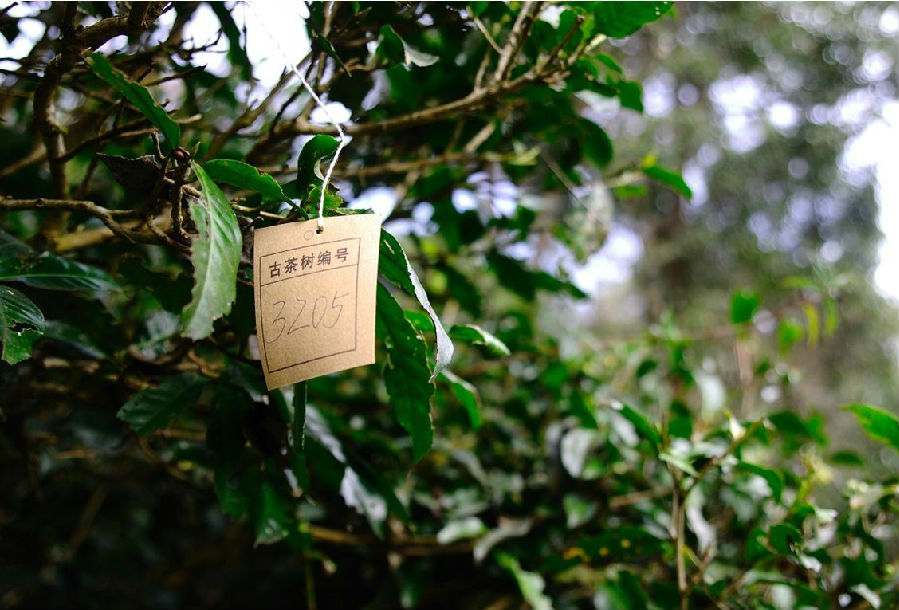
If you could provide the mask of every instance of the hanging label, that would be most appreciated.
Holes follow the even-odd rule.
[[[257,229],[254,233],[254,289],[258,345],[267,387],[273,389],[322,375],[373,363],[376,290],[380,232],[380,221],[373,213],[326,218],[322,232],[318,233],[316,220]]]

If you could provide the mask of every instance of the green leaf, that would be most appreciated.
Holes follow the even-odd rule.
[[[248,164],[239,161],[227,159],[214,159],[203,164],[203,168],[211,179],[218,182],[223,182],[239,188],[255,191],[270,199],[278,201],[289,201],[280,184],[270,175]]]
[[[773,525],[769,530],[768,540],[772,547],[778,552],[784,555],[795,555],[792,545],[802,540],[802,534],[797,528],[791,525],[783,523]]]
[[[619,74],[623,74],[623,69],[619,63],[611,56],[605,53],[597,53],[594,57],[605,65],[611,70]]]
[[[402,522],[409,523],[410,519],[405,507],[396,496],[394,488],[370,463],[367,458],[355,454],[350,447],[344,447],[332,430],[324,414],[311,405],[307,405],[307,424],[306,429],[307,451],[314,466],[317,479],[327,479],[341,494],[345,501],[368,519],[377,536],[384,536],[384,509],[388,510]],[[353,471],[348,479],[346,472]]]
[[[446,382],[449,386],[452,393],[455,397],[463,406],[466,410],[473,429],[478,430],[482,423],[480,401],[477,390],[473,385],[465,380],[460,378],[447,369],[440,373],[439,378]]]
[[[823,306],[825,314],[825,318],[824,333],[826,337],[831,337],[835,333],[839,319],[838,310],[836,302],[833,298],[828,297],[823,300]]]
[[[628,36],[636,31],[645,24],[657,20],[671,8],[674,2],[617,1],[615,2],[597,2],[591,4],[596,23],[595,28],[595,33],[604,34],[610,37],[619,38]]]
[[[563,496],[563,506],[566,517],[567,526],[570,530],[576,528],[586,523],[594,517],[598,509],[598,502],[590,500],[579,494],[570,493]]]
[[[844,409],[853,413],[866,433],[869,437],[894,449],[899,453],[899,418],[894,414],[879,408],[865,404],[856,404],[845,405]]]
[[[787,351],[796,343],[802,339],[804,332],[802,328],[792,320],[788,319],[784,319],[778,324],[777,333],[777,339],[778,345],[781,351]]]
[[[514,576],[523,597],[534,610],[552,610],[552,603],[549,597],[543,593],[545,585],[544,579],[540,574],[523,570],[518,560],[506,553],[496,553],[497,561],[499,565],[508,571]]]
[[[849,450],[838,450],[828,456],[828,461],[835,465],[843,467],[863,467],[865,464],[864,460],[855,451]]]
[[[39,308],[24,295],[20,292],[8,286],[0,286],[0,338],[2,338],[2,359],[9,364],[13,365],[30,357],[33,343],[45,331],[45,319]]]
[[[738,463],[740,469],[763,478],[767,483],[772,492],[773,497],[780,502],[784,486],[784,481],[782,475],[778,471],[742,461]]]
[[[322,50],[329,56],[336,61],[341,68],[342,69],[349,74],[349,70],[344,62],[337,53],[331,42],[319,32],[313,29],[311,32],[314,43],[321,45]]]
[[[698,476],[698,474],[686,456],[684,455],[672,453],[668,451],[664,451],[659,454],[659,459],[694,477]]]
[[[472,2],[468,3],[469,9],[474,16],[479,16],[489,7],[489,2],[485,1],[478,1]]]
[[[380,42],[378,48],[378,53],[382,56],[389,60],[395,60],[398,55],[398,50],[402,50],[403,63],[408,67],[414,66],[426,67],[432,65],[438,61],[438,57],[419,50],[409,44],[401,37],[397,33],[392,26],[386,25],[381,27],[380,32]]]
[[[487,529],[481,519],[475,516],[450,521],[440,529],[436,536],[438,544],[448,544],[460,540],[478,537],[485,533]]]
[[[750,291],[739,291],[733,295],[731,306],[731,320],[733,324],[745,324],[751,322],[760,304],[760,300],[757,293]]]
[[[579,127],[581,134],[579,141],[585,155],[592,162],[599,167],[605,167],[612,160],[614,153],[614,146],[607,132],[593,121],[584,117],[579,123]]]
[[[196,402],[207,380],[206,378],[195,374],[182,374],[168,377],[157,387],[142,390],[136,394],[119,410],[117,417],[128,424],[133,430],[142,435],[148,434],[167,425],[178,412]]]
[[[48,254],[38,255],[33,253],[11,257],[0,258],[0,281],[19,281],[36,288],[66,291],[87,291],[118,290],[119,286],[113,278],[100,269],[74,261]]]
[[[321,161],[334,155],[338,147],[339,142],[336,138],[326,135],[315,135],[303,147],[298,158],[297,184],[296,188],[301,198],[305,198],[311,186],[320,185],[322,181],[322,177],[316,177],[322,173],[317,169]]]
[[[483,345],[491,355],[502,357],[509,356],[511,352],[507,346],[496,337],[479,326],[474,324],[452,325],[449,335],[452,339],[478,345]]]
[[[661,436],[659,432],[644,414],[627,405],[621,405],[619,410],[620,414],[632,424],[640,435],[647,439],[657,450],[661,443]]]
[[[253,401],[249,394],[241,387],[228,383],[221,383],[217,385],[212,402],[214,407],[206,433],[206,445],[213,457],[215,491],[223,511],[235,518],[242,518],[249,509],[258,483],[258,466],[244,467],[250,460],[250,454],[243,429],[244,418]]]
[[[355,509],[367,519],[378,537],[383,539],[384,533],[384,527],[388,513],[387,504],[384,498],[376,492],[370,490],[360,478],[358,473],[352,468],[345,468],[340,487],[340,493],[347,505]]]
[[[288,409],[288,425],[289,429],[288,442],[291,449],[291,470],[295,478],[295,486],[305,491],[309,485],[309,472],[307,466],[307,459],[305,443],[306,437],[306,417],[307,385],[305,381],[294,385],[292,402]],[[295,496],[298,490],[294,490]]]
[[[434,380],[438,374],[448,366],[452,358],[454,347],[439,318],[430,303],[427,294],[398,241],[389,233],[382,229],[381,233],[379,263],[379,271],[386,279],[409,295],[415,297],[431,319],[434,325],[436,340],[436,353],[434,369],[430,379]]]
[[[294,392],[292,404],[292,409],[290,425],[290,442],[295,451],[303,452],[305,444],[305,415],[307,395],[307,386],[305,381],[297,384],[293,388]]]
[[[809,346],[814,347],[817,343],[820,333],[820,321],[817,309],[813,303],[804,303],[803,308],[806,315],[807,325],[807,338]]]
[[[120,71],[112,66],[104,55],[98,52],[94,52],[84,60],[92,71],[121,94],[154,125],[160,129],[170,146],[174,148],[180,145],[181,132],[177,123],[171,119],[165,110],[155,102],[147,89],[143,86],[130,80]]]
[[[241,255],[242,241],[240,229],[235,215],[223,193],[209,177],[201,166],[192,161],[191,166],[198,177],[202,191],[199,201],[190,203],[191,214],[200,236],[193,241],[191,258],[195,271],[195,279],[191,301],[184,310],[182,317],[186,335],[195,340],[205,338],[213,331],[213,321],[229,312],[236,293],[237,270]]]
[[[253,520],[256,532],[255,545],[275,543],[287,537],[293,524],[289,511],[289,506],[287,501],[269,481],[263,481],[259,488],[253,506]]]
[[[661,183],[666,185],[676,192],[689,199],[692,198],[692,191],[681,175],[668,169],[655,165],[643,168],[645,175]]]
[[[634,110],[642,114],[644,109],[642,101],[642,88],[639,83],[628,81],[620,81],[618,96],[622,107]]]
[[[385,375],[385,383],[399,422],[411,437],[415,462],[420,460],[429,450],[433,441],[433,431],[430,414],[430,400],[434,390],[427,361],[427,352],[424,340],[404,316],[402,309],[385,288],[379,284],[377,290],[376,331],[386,344],[388,359]]]

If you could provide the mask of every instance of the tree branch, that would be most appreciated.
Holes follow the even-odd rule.
[[[85,212],[101,220],[109,229],[112,233],[132,243],[136,242],[136,235],[120,224],[114,217],[132,217],[136,214],[131,210],[109,210],[91,201],[82,200],[50,199],[41,198],[33,199],[16,199],[0,195],[0,208],[13,211],[19,211],[29,209],[52,209]]]
[[[159,3],[136,3],[141,8],[132,10],[128,17],[120,16],[104,19],[80,30],[76,30],[74,21],[77,15],[77,3],[68,4],[62,30],[63,34],[60,52],[50,60],[45,68],[43,77],[34,92],[33,107],[34,124],[42,139],[46,149],[56,196],[63,199],[67,198],[68,190],[64,158],[65,148],[63,136],[64,130],[55,120],[54,97],[64,75],[75,67],[85,49],[93,49],[120,35],[135,34],[141,30],[148,15],[155,17],[159,14]]]
[[[501,83],[506,81],[515,62],[514,61],[523,45],[542,6],[543,2],[535,2],[528,0],[523,4],[507,40],[502,50],[494,75],[494,81]]]

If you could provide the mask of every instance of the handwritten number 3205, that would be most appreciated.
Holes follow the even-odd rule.
[[[348,293],[340,294],[335,293],[329,305],[327,297],[319,296],[313,301],[310,308],[308,299],[296,297],[296,304],[298,308],[289,327],[285,315],[286,302],[282,300],[276,301],[272,304],[276,309],[276,314],[272,321],[273,330],[278,334],[266,339],[266,343],[272,343],[280,339],[284,332],[286,326],[288,336],[303,329],[310,328],[316,329],[320,327],[332,328],[337,324],[344,309],[344,305],[338,301],[350,295]]]

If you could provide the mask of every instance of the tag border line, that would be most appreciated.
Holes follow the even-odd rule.
[[[361,263],[361,237],[349,237],[311,245],[297,247],[270,253],[260,256],[258,262],[260,270],[263,266],[262,261],[264,258],[308,248],[312,248],[341,242],[356,241],[356,249],[357,255],[355,263],[343,263],[337,266],[330,266],[327,268],[298,274],[265,283],[264,284],[260,276],[260,288],[266,286],[285,281],[315,274],[348,267],[354,265],[358,267]]]
[[[357,258],[357,263],[332,269],[327,269],[301,276],[292,277],[286,279],[296,279],[300,277],[306,277],[318,273],[346,268],[352,266],[356,266],[355,279],[354,319],[353,328],[353,348],[321,356],[307,360],[295,363],[276,369],[270,369],[269,364],[269,356],[268,352],[264,347],[262,351],[265,361],[265,369],[264,373],[266,377],[273,374],[298,366],[325,359],[358,351],[358,306],[359,294],[358,290],[359,280],[359,271],[360,263]],[[262,336],[263,346],[265,345],[265,333],[264,324],[258,331]],[[260,311],[262,304],[262,289],[264,286],[260,284],[259,296],[260,306]],[[260,312],[260,322],[264,321]],[[286,252],[291,250],[285,250],[274,254]],[[267,286],[278,282],[272,282]],[[358,238],[347,238],[350,239],[360,239]],[[334,240],[337,241],[347,241],[345,240]],[[260,262],[263,257],[260,255]]]

